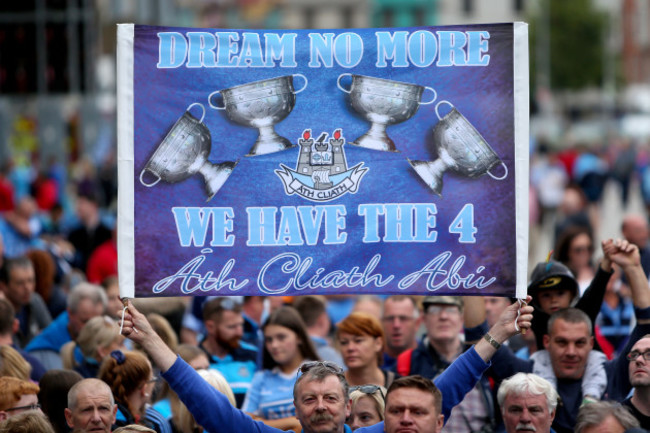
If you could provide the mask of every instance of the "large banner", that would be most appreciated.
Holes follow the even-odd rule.
[[[528,243],[528,39],[526,23],[385,29],[305,30],[238,30],[153,27],[127,24],[118,26],[118,130],[119,186],[118,239],[120,288],[122,297],[229,295],[379,294],[525,296]]]

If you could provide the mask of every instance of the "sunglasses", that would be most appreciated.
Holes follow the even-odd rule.
[[[220,298],[220,302],[218,303],[219,307],[225,310],[229,310],[230,311],[241,308],[242,304],[241,302],[232,298]]]
[[[349,389],[350,393],[357,390],[363,393],[368,395],[372,395],[379,391],[380,395],[385,402],[385,395],[380,386],[374,385],[369,385],[371,384],[367,385],[354,386]]]
[[[41,405],[39,404],[31,404],[33,405],[29,405],[11,408],[10,409],[6,409],[5,412],[8,412],[20,410],[37,410],[41,408]]]
[[[302,373],[302,374],[306,373],[315,367],[320,366],[325,368],[335,374],[340,375],[344,374],[343,369],[335,363],[328,361],[306,361],[299,367],[298,374]]]

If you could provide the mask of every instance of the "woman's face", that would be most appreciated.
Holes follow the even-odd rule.
[[[571,242],[568,253],[570,268],[581,268],[589,266],[593,252],[593,244],[590,237],[587,234],[583,233],[576,236]]]
[[[382,420],[377,410],[377,406],[373,398],[368,396],[362,396],[353,404],[348,424],[351,428],[353,430],[363,427],[371,426],[378,423]]]
[[[266,349],[276,363],[282,366],[292,363],[298,357],[302,358],[299,345],[300,345],[297,334],[289,328],[278,325],[268,325],[264,330],[265,345]]]
[[[340,332],[338,340],[345,365],[349,368],[353,368],[364,367],[372,364],[377,365],[377,355],[382,349],[383,343],[381,337],[374,337],[367,335],[356,335]]]

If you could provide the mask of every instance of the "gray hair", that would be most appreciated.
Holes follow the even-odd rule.
[[[586,313],[576,308],[567,308],[558,311],[552,314],[548,321],[547,328],[547,333],[550,334],[554,325],[555,321],[560,319],[566,322],[574,324],[585,323],[587,327],[589,334],[591,337],[593,326],[592,321]]]
[[[515,395],[521,395],[525,393],[529,393],[535,395],[545,395],[549,412],[555,411],[558,403],[559,396],[552,384],[545,379],[537,375],[530,373],[518,373],[504,380],[499,387],[497,395],[497,399],[500,407],[505,411],[504,403],[506,396],[511,393]]]
[[[106,293],[102,287],[98,285],[86,282],[82,282],[73,287],[68,297],[67,304],[68,310],[75,314],[82,300],[87,299],[91,301],[95,305],[102,303],[104,310],[107,308],[108,301]]]
[[[309,361],[302,364],[299,368],[299,375],[295,382],[293,390],[294,401],[296,401],[298,385],[304,381],[314,381],[323,382],[328,376],[333,376],[337,377],[341,385],[343,396],[346,402],[349,398],[349,385],[345,377],[343,369],[334,363],[329,361]]]
[[[607,418],[611,416],[615,418],[621,425],[626,430],[631,428],[640,427],[639,421],[631,414],[629,410],[618,402],[610,401],[598,401],[582,406],[579,411],[576,424],[574,428],[575,432],[580,433],[589,427],[598,426]]]
[[[67,405],[68,409],[75,409],[77,405],[78,401],[77,397],[79,392],[83,389],[94,389],[98,391],[102,388],[107,392],[110,397],[110,403],[112,407],[115,404],[114,397],[111,389],[108,384],[101,380],[94,378],[88,378],[79,381],[72,386],[68,392],[67,399]]]

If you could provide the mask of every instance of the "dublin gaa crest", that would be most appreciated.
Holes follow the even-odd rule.
[[[317,139],[312,138],[311,129],[306,129],[298,141],[300,152],[295,171],[280,163],[281,169],[275,171],[282,181],[287,195],[297,194],[311,201],[322,202],[333,200],[349,192],[356,193],[361,179],[368,170],[360,163],[350,169],[348,169],[343,147],[345,142],[341,129],[336,129],[332,137],[328,139],[328,133],[323,131]]]

